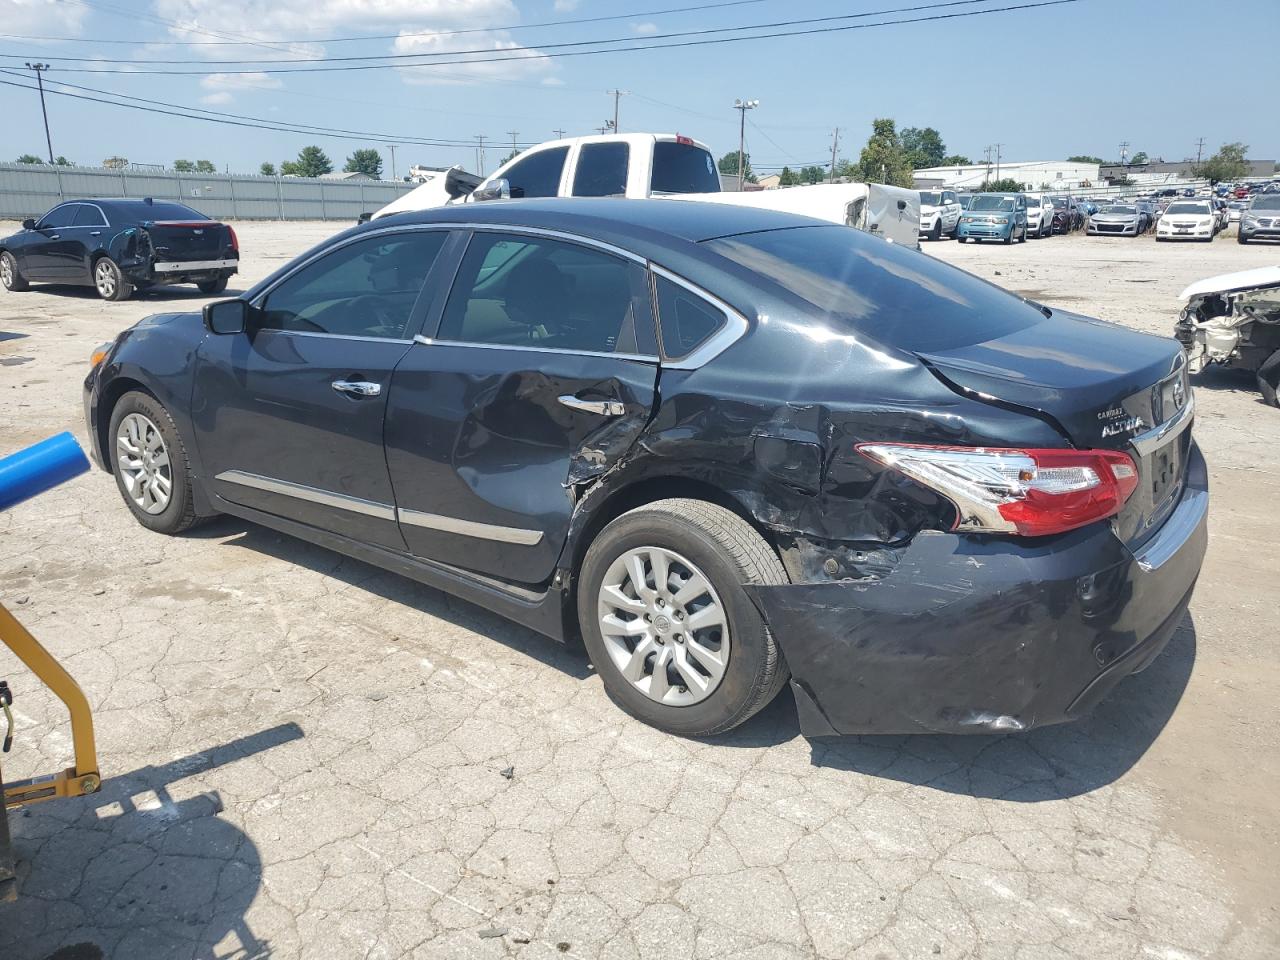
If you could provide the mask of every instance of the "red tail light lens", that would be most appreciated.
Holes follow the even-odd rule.
[[[238,238],[233,227],[227,224],[227,229],[229,233],[231,249],[238,255],[239,251]]]
[[[1064,532],[1116,515],[1137,487],[1138,475],[1133,459],[1121,451],[1101,450],[982,448],[895,444],[861,444],[856,448],[863,456],[903,474],[948,498],[957,508],[956,530],[1040,536]]]

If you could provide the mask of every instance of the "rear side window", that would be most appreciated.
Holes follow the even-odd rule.
[[[539,151],[517,161],[504,175],[510,185],[511,198],[557,197],[560,182],[568,150],[566,146]]]
[[[655,353],[652,320],[643,298],[644,272],[638,264],[589,247],[546,238],[483,232],[474,235],[463,259],[440,328],[438,339],[488,345],[613,353]]]
[[[73,225],[78,227],[83,226],[93,227],[100,226],[106,226],[106,222],[100,210],[95,206],[87,204],[81,204],[78,208]]]
[[[719,176],[712,156],[704,147],[674,141],[657,141],[654,146],[652,179],[651,188],[653,192],[686,193],[720,192]]]
[[[724,313],[697,295],[665,277],[657,276],[656,281],[657,296],[663,352],[668,359],[679,359],[688,355],[714,335],[727,322]]]
[[[80,204],[64,204],[48,212],[38,224],[38,229],[68,227],[72,225]]]
[[[573,186],[573,196],[595,197],[625,195],[629,160],[629,145],[625,142],[587,144],[582,147],[579,153]]]
[[[999,288],[938,260],[838,225],[775,230],[710,240],[705,246],[769,280],[815,307],[838,329],[864,333],[888,345],[911,351],[939,350],[992,340],[1046,321],[1043,313]]]
[[[420,231],[409,233],[370,237],[342,247],[297,271],[267,295],[258,328],[295,332],[393,339],[405,339],[412,310],[430,269],[446,238],[446,231]]]

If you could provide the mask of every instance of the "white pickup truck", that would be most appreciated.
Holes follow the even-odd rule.
[[[430,181],[374,213],[373,219],[404,211],[427,209],[449,203],[479,202],[493,199],[547,197],[658,197],[689,201],[726,203],[791,212],[865,230],[888,240],[918,249],[919,197],[916,191],[876,184],[849,183],[817,185],[765,191],[724,191],[713,156],[706,144],[678,134],[629,133],[561,139],[538,144],[511,159],[473,189],[466,189],[459,173]]]

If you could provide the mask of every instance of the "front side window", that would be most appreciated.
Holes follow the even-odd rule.
[[[573,196],[594,197],[625,195],[629,160],[629,145],[623,142],[585,144],[580,150],[573,185]]]
[[[652,322],[646,308],[638,311],[636,291],[643,287],[643,271],[637,264],[591,248],[557,240],[509,234],[480,232],[473,236],[461,265],[440,328],[438,339],[492,345],[613,353],[653,353]]]
[[[553,197],[558,195],[560,181],[569,147],[565,146],[535,152],[515,162],[504,175],[510,186],[511,198]]]
[[[48,212],[37,225],[37,230],[52,229],[72,226],[80,204],[64,204]]]
[[[680,285],[659,275],[656,281],[657,299],[664,356],[670,359],[679,359],[688,355],[705,342],[726,323],[724,312]]]
[[[943,193],[943,202],[947,204],[957,203],[957,195],[953,192],[948,191]]]
[[[446,239],[446,231],[421,231],[365,238],[342,247],[297,271],[268,294],[261,312],[260,328],[296,332],[395,339],[405,339],[412,310],[430,269]]]

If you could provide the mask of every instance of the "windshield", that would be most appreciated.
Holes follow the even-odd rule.
[[[1137,207],[1120,205],[1112,205],[1101,208],[1100,213],[1122,215],[1137,215]]]
[[[1252,200],[1251,210],[1275,210],[1280,209],[1280,194],[1272,193],[1273,194],[1259,195]]]
[[[1210,209],[1208,204],[1203,202],[1175,202],[1168,205],[1165,212],[1173,214],[1195,214],[1204,215],[1209,213]]]
[[[823,312],[836,329],[869,334],[884,344],[911,351],[941,350],[1003,337],[1045,321],[1044,315],[1026,302],[970,274],[912,250],[839,226],[789,228],[708,240],[705,246],[775,283]]]
[[[1027,197],[1027,204],[1029,208],[1039,208],[1041,204],[1040,199],[1035,197]]]
[[[921,191],[919,193],[921,205],[939,205],[941,201],[939,192]]]
[[[1068,205],[1066,198],[1055,198],[1051,201],[1056,209],[1066,209]]]
[[[657,193],[718,193],[721,189],[719,177],[713,158],[706,149],[695,144],[659,140],[654,145],[651,191]]]
[[[980,195],[975,197],[969,209],[973,211],[1013,211],[1015,202],[1013,197],[989,195]]]

